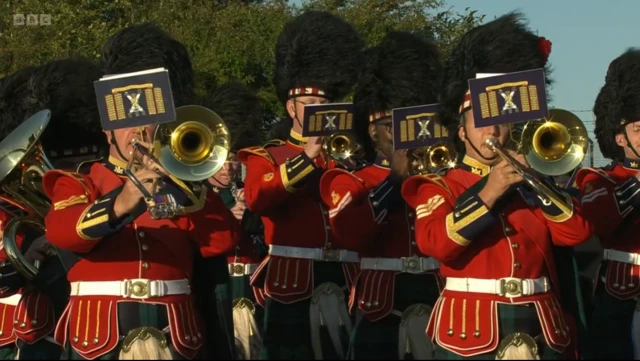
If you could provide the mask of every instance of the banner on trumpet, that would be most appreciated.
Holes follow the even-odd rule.
[[[392,109],[393,138],[394,150],[422,148],[430,146],[437,143],[446,142],[449,137],[448,129],[442,125],[438,118],[439,104],[431,104],[417,106],[398,108]]]
[[[353,121],[354,107],[352,103],[331,103],[327,104],[311,104],[305,105],[304,110],[302,137],[326,136],[336,132],[353,132]]]
[[[525,71],[489,76],[485,74],[478,74],[476,78],[469,80],[469,94],[476,128],[511,123],[517,123],[546,118],[548,114],[545,74],[543,69],[534,69]]]
[[[129,128],[170,122],[176,120],[176,112],[173,98],[168,70],[163,68],[159,68],[123,74],[109,75],[102,78],[94,83],[100,116],[103,129],[107,131],[125,128]]]

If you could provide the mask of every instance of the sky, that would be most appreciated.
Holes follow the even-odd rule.
[[[640,12],[640,0],[613,0],[607,1],[585,0],[540,0],[536,1],[512,0],[444,0],[455,10],[462,12],[467,6],[485,15],[485,22],[513,10],[519,10],[527,16],[531,29],[552,42],[552,51],[549,60],[554,70],[553,76],[556,83],[548,91],[555,97],[552,106],[574,111],[585,123],[597,148],[597,142],[592,132],[593,126],[593,116],[591,111],[596,97],[603,84],[609,63],[629,47],[639,46],[640,24],[637,17]],[[601,166],[607,163],[595,149],[595,166]]]

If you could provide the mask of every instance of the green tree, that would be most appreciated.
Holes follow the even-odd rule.
[[[468,8],[462,15],[445,8],[444,0],[308,0],[298,7],[284,0],[75,0],[61,1],[23,0],[7,2],[7,14],[50,14],[52,18],[50,26],[14,26],[8,16],[0,20],[0,78],[26,66],[43,64],[54,59],[75,56],[85,56],[98,61],[102,45],[110,35],[131,24],[154,21],[184,43],[190,52],[196,75],[198,93],[203,94],[225,81],[238,80],[253,88],[263,100],[264,118],[261,131],[266,135],[271,126],[284,111],[277,98],[273,87],[274,45],[283,25],[294,16],[308,9],[327,10],[343,16],[354,24],[369,45],[376,44],[389,29],[417,32],[436,41],[446,53],[459,36],[483,19]]]

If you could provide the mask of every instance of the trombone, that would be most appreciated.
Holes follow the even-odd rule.
[[[358,166],[360,163],[363,149],[360,143],[358,143],[354,135],[347,131],[336,131],[324,137],[322,141],[322,153],[326,161],[327,169],[329,166],[329,159],[332,159],[341,166],[347,169]]]
[[[39,139],[49,123],[51,115],[50,111],[46,109],[38,112],[30,117],[22,123],[4,139],[0,143],[0,190],[27,209],[28,216],[19,215],[12,218],[6,224],[3,235],[0,233],[8,261],[15,267],[16,271],[23,275],[28,280],[32,280],[37,275],[40,264],[36,261],[33,265],[27,261],[17,243],[17,231],[24,225],[34,226],[41,234],[45,233],[44,218],[51,207],[50,201],[45,195],[42,185],[42,177],[45,172],[54,169],[44,153]],[[26,250],[31,244],[23,243],[22,248]],[[52,257],[56,253],[52,247],[49,252]]]
[[[411,149],[407,150],[407,156],[409,163],[409,175],[411,176],[415,175],[438,174],[447,169],[455,167],[457,154],[452,144],[445,142],[440,142],[430,146]]]
[[[207,179],[219,171],[226,161],[230,150],[230,137],[228,127],[218,114],[208,108],[196,105],[189,105],[176,108],[176,121],[161,124],[156,128],[149,150],[135,138],[132,142],[133,148],[125,173],[142,193],[149,212],[153,219],[171,218],[200,210],[205,205],[207,189],[201,182]],[[165,202],[162,197],[155,197],[159,192],[150,193],[134,175],[135,168],[134,161],[143,164],[142,159],[139,155],[146,156],[162,167],[166,171],[171,182],[183,192],[193,204],[189,205]]]
[[[551,109],[549,118],[541,119],[527,122],[522,129],[519,136],[513,136],[517,131],[512,132],[512,139],[516,146],[518,152],[523,154],[531,168],[541,174],[549,176],[558,176],[574,170],[583,160],[587,151],[589,142],[587,130],[583,123],[575,114],[563,109]],[[567,214],[572,208],[569,199],[554,187],[543,182],[534,175],[524,169],[520,163],[503,150],[497,138],[489,138],[484,142],[488,147],[509,163],[538,194],[545,205],[555,204]]]

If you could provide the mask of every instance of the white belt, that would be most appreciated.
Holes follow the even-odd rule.
[[[126,298],[139,299],[143,299],[175,295],[189,295],[191,290],[188,279],[166,281],[160,280],[138,279],[118,281],[80,281],[71,283],[71,296],[118,296]]]
[[[13,295],[8,297],[2,298],[0,298],[0,304],[10,305],[13,306],[17,306],[22,296],[21,294],[15,294]]]
[[[415,273],[417,274],[435,270],[440,268],[440,262],[431,257],[427,258],[414,256],[416,257],[388,258],[363,258],[361,261],[361,269],[375,270],[394,271],[409,273]]]
[[[640,265],[640,255],[636,253],[632,253],[614,250],[612,249],[604,249],[604,259],[607,260],[616,261],[636,265]]]
[[[348,262],[357,263],[360,261],[357,252],[345,250],[330,250],[319,248],[312,248],[294,247],[274,245],[269,245],[269,254],[273,256],[307,259],[318,261],[337,262]]]
[[[229,267],[229,272],[230,276],[238,277],[247,275],[251,275],[254,273],[258,266],[258,264],[251,264],[235,263],[231,263],[227,266]]]
[[[490,279],[460,278],[447,277],[445,289],[453,291],[492,294],[509,297],[514,297],[527,296],[550,291],[550,284],[547,277],[543,277],[536,279],[526,279],[512,278]]]

